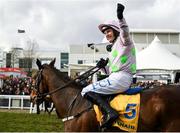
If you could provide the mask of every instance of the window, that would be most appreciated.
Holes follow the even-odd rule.
[[[179,34],[170,34],[170,44],[178,44],[179,42]]]
[[[78,60],[78,64],[83,64],[83,60]]]
[[[168,34],[169,33],[158,33],[156,34],[160,41],[164,44],[168,44],[169,42],[168,37],[169,39]]]
[[[146,43],[146,34],[142,33],[134,33],[133,35],[133,39],[135,43]]]
[[[148,38],[147,37],[148,41],[148,45],[149,44],[154,40],[155,34],[153,33],[149,33],[147,34]]]
[[[11,53],[7,53],[6,56],[6,67],[11,67]]]
[[[32,59],[30,58],[21,58],[23,59],[19,59],[19,68],[32,68]]]
[[[67,53],[61,53],[61,59],[68,59],[69,54]]]
[[[61,68],[64,68],[64,64],[68,64],[69,54],[67,53],[61,53]]]

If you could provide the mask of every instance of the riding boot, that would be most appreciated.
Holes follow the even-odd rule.
[[[115,110],[104,100],[102,98],[99,94],[92,92],[87,92],[84,97],[86,98],[93,103],[99,106],[103,114],[103,121],[101,125],[101,128],[106,128],[111,126],[115,120],[119,117],[119,113]]]

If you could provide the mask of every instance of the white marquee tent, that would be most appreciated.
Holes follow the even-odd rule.
[[[137,54],[137,69],[156,69],[173,70],[180,70],[180,58],[174,55],[167,49],[166,49],[158,38],[157,35],[152,42],[148,47]]]
[[[171,80],[174,80],[175,73],[178,71],[180,71],[180,58],[174,55],[167,49],[165,47],[158,38],[157,36],[156,36],[150,45],[146,48],[138,53],[137,54],[137,67],[138,73],[142,73],[144,70],[147,74],[149,70],[149,72],[160,73],[165,72],[171,74]]]

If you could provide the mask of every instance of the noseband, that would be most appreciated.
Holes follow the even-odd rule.
[[[35,90],[37,94],[37,101],[42,101],[46,95],[46,94],[41,93],[40,90],[40,83],[42,80],[42,73],[43,69],[42,67],[39,71],[35,81]]]

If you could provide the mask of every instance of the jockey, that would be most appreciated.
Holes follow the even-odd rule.
[[[103,128],[111,126],[114,121],[119,117],[119,113],[110,106],[102,97],[102,95],[109,95],[114,94],[121,93],[127,90],[130,86],[132,82],[133,77],[133,73],[134,75],[136,71],[136,65],[135,48],[133,43],[131,39],[130,38],[129,29],[123,16],[123,12],[125,7],[121,4],[117,3],[117,15],[118,21],[110,21],[99,25],[99,28],[102,33],[105,34],[106,38],[109,42],[110,43],[106,48],[109,53],[109,59],[108,61],[101,58],[99,62],[97,63],[97,67],[101,68],[105,68],[105,67],[108,63],[109,72],[110,76],[106,78],[89,85],[82,90],[81,94],[86,98],[93,103],[98,105],[100,108],[103,114],[103,121],[101,125],[101,128]]]

